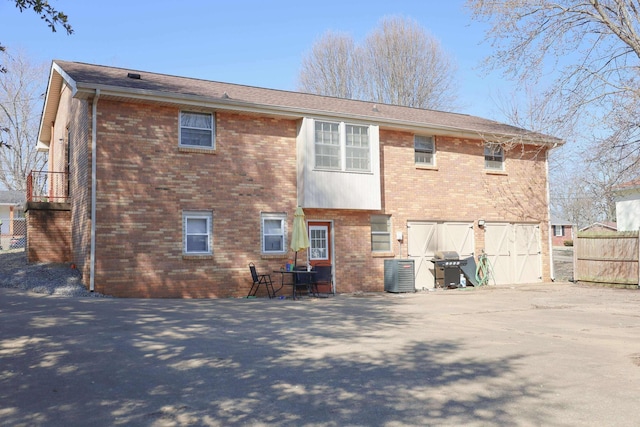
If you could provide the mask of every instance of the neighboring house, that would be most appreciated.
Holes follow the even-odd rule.
[[[616,215],[618,231],[635,231],[640,230],[640,179],[631,181],[618,186],[615,190],[616,210]]]
[[[49,150],[49,170],[68,174],[67,203],[51,204],[68,214],[69,231],[71,260],[80,270],[87,287],[106,294],[129,297],[244,297],[251,286],[248,264],[254,261],[259,271],[280,279],[273,271],[295,257],[288,245],[296,206],[303,207],[312,249],[298,253],[298,263],[329,262],[333,267],[333,280],[336,292],[384,291],[384,259],[407,258],[415,260],[415,287],[419,289],[434,287],[432,260],[436,251],[456,251],[462,256],[476,256],[484,251],[492,262],[497,284],[550,281],[550,246],[547,188],[547,156],[562,140],[472,116],[193,79],[71,62],[53,61],[39,135],[39,145]],[[44,220],[48,204],[28,203],[29,230]],[[37,259],[37,252],[27,248],[31,260]]]
[[[8,249],[12,246],[24,245],[25,232],[24,219],[24,210],[25,196],[24,192],[9,190],[0,191],[0,247],[3,249]],[[12,243],[12,237],[14,240]]]
[[[580,229],[579,232],[603,233],[615,232],[618,231],[616,222],[596,222]]]
[[[552,242],[552,246],[565,246],[565,242],[569,241],[573,241],[573,224],[569,221],[557,219],[552,218],[551,222]]]

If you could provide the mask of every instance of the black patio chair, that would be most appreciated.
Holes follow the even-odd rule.
[[[319,264],[313,267],[316,272],[313,278],[313,287],[317,296],[320,293],[318,284],[329,289],[327,294],[334,294],[333,285],[332,266],[329,264]]]
[[[249,292],[247,298],[251,296],[255,296],[261,284],[265,286],[269,298],[272,298],[276,296],[276,293],[273,286],[273,283],[269,274],[258,274],[254,263],[250,263],[249,266],[251,272],[253,283]]]
[[[302,273],[294,273],[294,299],[297,294],[297,290],[300,288],[306,289],[308,296],[314,295],[313,288],[312,274],[307,274],[307,266],[296,266],[293,271],[299,271]]]

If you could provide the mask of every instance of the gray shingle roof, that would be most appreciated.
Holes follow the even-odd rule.
[[[0,193],[0,204],[7,205],[15,205],[25,203],[26,199],[26,195],[24,192],[11,190],[2,190]]]
[[[168,96],[178,100],[182,98],[215,103],[217,107],[226,105],[235,109],[268,109],[276,113],[295,115],[343,116],[360,118],[385,126],[400,128],[421,128],[438,130],[441,134],[452,133],[462,133],[507,138],[522,138],[529,142],[541,144],[562,144],[561,140],[552,136],[531,132],[525,129],[470,115],[381,104],[295,92],[262,88],[154,73],[142,71],[56,60],[55,62],[75,83],[78,90],[92,90],[99,88],[104,91],[117,90],[137,96]],[[128,78],[129,73],[138,74],[140,79]]]

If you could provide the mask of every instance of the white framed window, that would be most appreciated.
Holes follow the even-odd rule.
[[[414,136],[415,164],[422,165],[435,166],[435,140],[433,136],[415,135]]]
[[[201,254],[212,254],[213,218],[212,213],[207,211],[183,211],[183,253],[197,255]]]
[[[564,227],[561,225],[554,225],[554,236],[555,236],[559,237],[564,236]]]
[[[316,167],[319,168],[341,170],[341,153],[340,144],[339,123],[315,121],[315,151]]]
[[[371,215],[371,248],[372,252],[391,252],[391,217],[387,215]]]
[[[497,170],[501,171],[504,170],[504,152],[503,147],[497,144],[493,143],[487,143],[484,147],[485,169],[490,170]]]
[[[328,227],[324,224],[319,226],[309,226],[309,257],[310,261],[314,261],[329,260],[329,244]]]
[[[202,148],[215,148],[215,124],[214,115],[210,113],[201,113],[182,111],[180,113],[180,129],[179,142],[180,146]]]
[[[343,122],[315,121],[315,168],[320,169],[353,172],[371,172],[370,126],[347,124]]]
[[[282,213],[261,213],[261,249],[263,254],[282,254],[287,252],[286,239],[286,214]]]
[[[359,171],[368,172],[370,168],[369,128],[367,126],[345,125],[346,137],[346,171]]]

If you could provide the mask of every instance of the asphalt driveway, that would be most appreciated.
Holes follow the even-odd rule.
[[[568,426],[640,426],[640,291],[596,288],[557,283],[507,287],[489,287],[407,294],[362,294],[296,301],[259,299],[167,300],[67,298],[36,295],[10,289],[0,289],[0,426],[100,426],[123,425],[150,426],[430,426]]]

